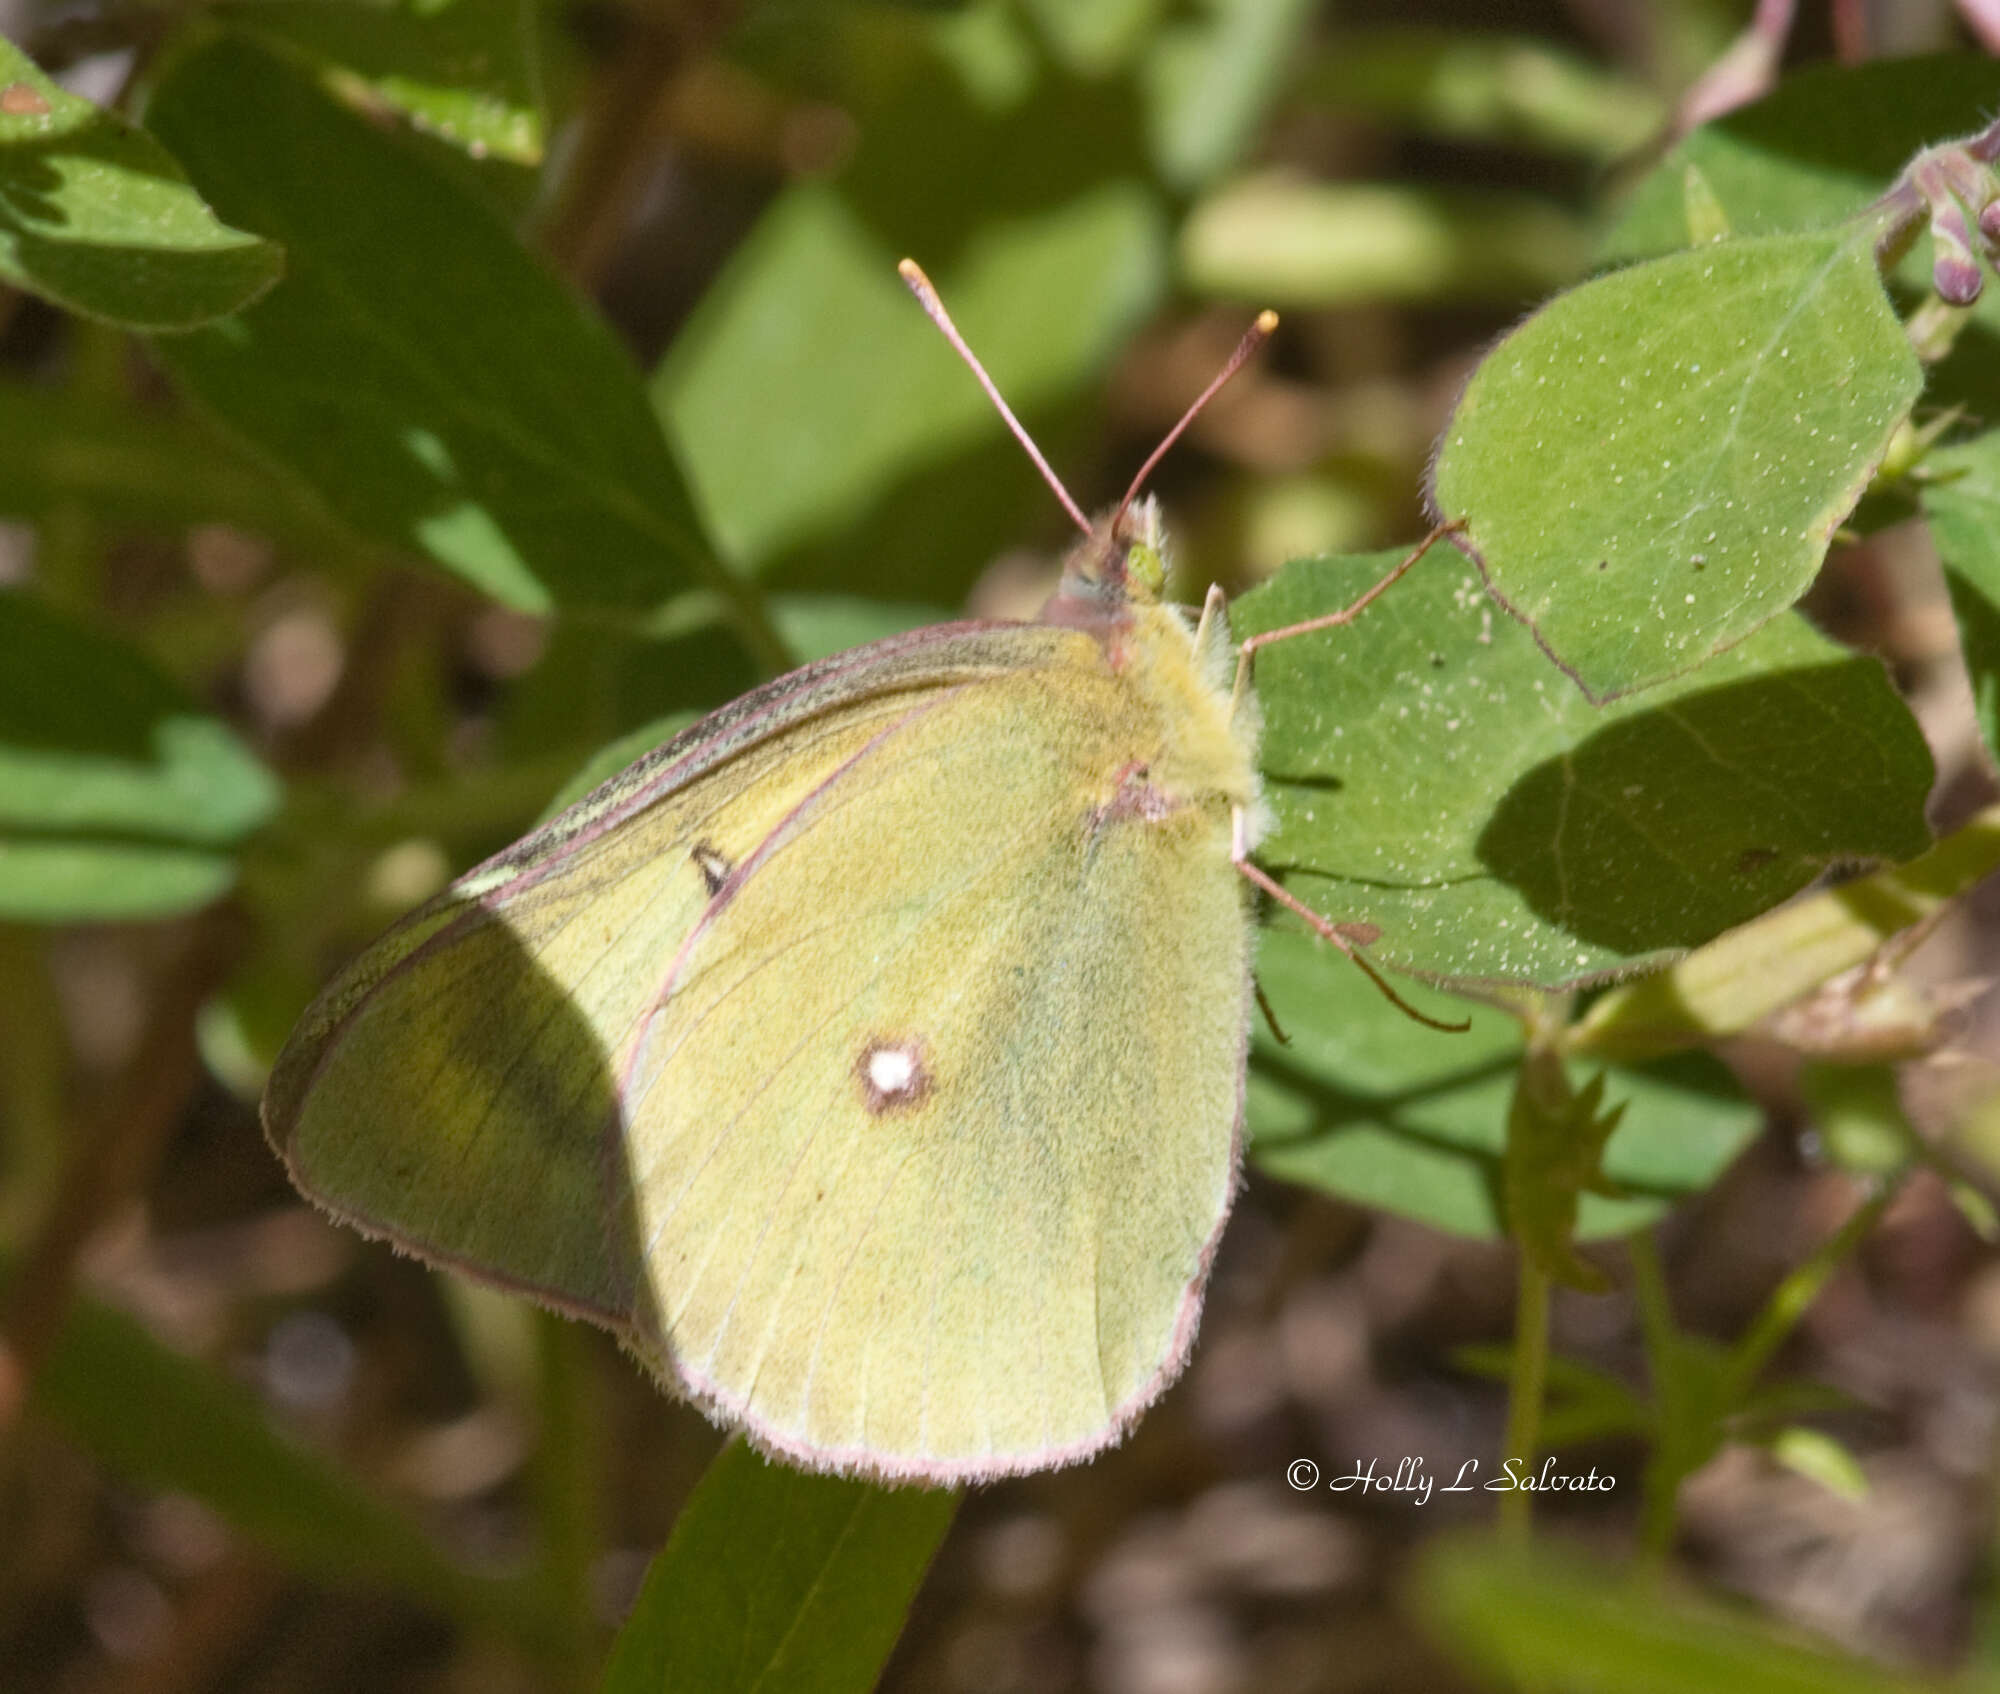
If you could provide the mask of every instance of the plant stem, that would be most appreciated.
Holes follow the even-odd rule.
[[[1618,1061],[1643,1060],[1697,1047],[1736,1033],[1873,956],[1892,936],[1918,923],[2000,866],[2000,805],[1989,806],[1914,860],[1776,908],[1711,942],[1670,969],[1606,992],[1564,1037],[1568,1053]]]
[[[1501,1458],[1519,1460],[1524,1471],[1533,1467],[1545,1399],[1549,1347],[1550,1279],[1526,1251],[1518,1253],[1517,1309],[1508,1416]],[[1517,1488],[1501,1493],[1498,1519],[1504,1537],[1523,1546],[1530,1539],[1533,1495],[1528,1490]]]
[[[1729,1400],[1738,1402],[1820,1293],[1829,1279],[1876,1223],[1900,1187],[1900,1181],[1890,1181],[1858,1208],[1833,1236],[1781,1281],[1763,1306],[1748,1332],[1733,1348],[1725,1384]]]
[[[756,663],[767,676],[774,677],[795,667],[799,661],[771,619],[767,599],[759,586],[731,573],[726,565],[718,565],[715,575],[728,602],[733,624]]]
[[[1643,1562],[1657,1571],[1671,1550],[1676,1522],[1678,1488],[1684,1477],[1672,1435],[1677,1425],[1666,1402],[1673,1389],[1675,1325],[1665,1278],[1652,1233],[1642,1229],[1629,1236],[1626,1243],[1633,1271],[1633,1290],[1651,1382],[1655,1421],[1654,1448],[1645,1470],[1640,1542]]]
[[[548,1311],[535,1312],[538,1430],[534,1477],[542,1546],[539,1575],[551,1614],[562,1620],[567,1638],[561,1661],[567,1688],[582,1689],[589,1681],[601,1653],[591,1601],[591,1572],[602,1543],[599,1486],[588,1340],[576,1323]]]
[[[143,1189],[200,1076],[194,1024],[202,1005],[223,984],[241,948],[243,926],[234,908],[218,905],[201,914],[181,958],[161,976],[143,1038],[95,1123],[80,1129],[58,1191],[0,1305],[0,1436],[11,1427],[26,1399],[34,1373],[63,1326],[75,1288],[77,1259],[92,1234],[121,1201]]]

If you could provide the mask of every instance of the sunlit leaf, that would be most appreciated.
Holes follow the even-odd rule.
[[[1990,754],[2000,761],[2000,435],[1989,433],[1962,445],[1934,453],[1927,460],[1923,507],[1944,569],[1975,706],[1978,727]]]
[[[201,906],[227,889],[236,878],[232,848],[273,814],[279,796],[276,783],[226,726],[203,711],[135,649],[64,620],[22,592],[0,593],[0,917],[55,922],[159,917]]]
[[[1824,63],[1790,73],[1771,94],[1706,124],[1672,148],[1632,191],[1603,244],[1600,257],[1616,262],[1652,256],[1690,245],[1684,185],[1691,165],[1737,235],[1753,235],[1821,228],[1857,213],[1885,190],[1917,148],[1984,126],[2000,101],[2000,68],[1989,56],[1961,53],[1878,59],[1859,65]]]
[[[631,365],[604,325],[535,261],[485,202],[325,95],[299,69],[253,41],[224,35],[175,61],[148,111],[212,200],[246,223],[282,234],[291,260],[286,282],[247,314],[154,349],[178,381],[260,452],[309,484],[359,533],[427,556],[509,606],[534,612],[573,606],[649,607],[712,570],[700,528]]]
[[[757,567],[792,546],[855,522],[872,503],[906,477],[1003,433],[998,415],[907,292],[895,269],[900,253],[869,230],[838,194],[806,186],[784,196],[738,253],[660,369],[654,391],[717,533],[734,559]],[[1102,361],[1160,286],[1160,236],[1158,217],[1144,194],[1112,186],[1068,206],[983,234],[956,264],[935,278],[960,326],[1017,410],[1029,412],[1065,392]]]
[[[1796,617],[1782,618],[1691,675],[1600,709],[1552,667],[1529,633],[1488,600],[1470,566],[1441,548],[1421,561],[1353,625],[1276,643],[1257,655],[1256,683],[1267,721],[1263,760],[1277,825],[1258,855],[1320,912],[1379,926],[1378,961],[1433,976],[1562,985],[1662,960],[1755,916],[1838,863],[1908,857],[1924,848],[1931,761],[1917,727],[1878,662],[1833,646]],[[1287,625],[1347,605],[1395,559],[1384,556],[1297,562],[1232,609],[1238,635]]]
[[[1869,1493],[1866,1471],[1850,1448],[1820,1431],[1797,1425],[1779,1430],[1769,1444],[1773,1459],[1851,1503],[1864,1500]]]
[[[143,131],[58,86],[11,43],[0,39],[0,278],[69,309],[137,330],[184,330],[235,310],[261,294],[279,277],[284,256],[274,244],[218,221],[166,150]]]
[[[1440,513],[1461,520],[1493,588],[1593,698],[1611,698],[1676,676],[1740,641],[1802,595],[1921,387],[1919,367],[1877,278],[1870,242],[1853,234],[1732,240],[1618,271],[1557,298],[1502,341],[1479,366],[1442,437],[1432,489]]]
[[[1177,188],[1190,189],[1206,183],[1245,155],[1273,96],[1297,69],[1300,44],[1314,18],[1312,0],[1209,0],[1191,16],[1162,27],[1145,64],[1152,148],[1159,172]]]
[[[1261,305],[1333,306],[1361,300],[1416,301],[1446,298],[1527,302],[1574,278],[1586,261],[1582,230],[1554,206],[1522,196],[1458,195],[1409,188],[1315,182],[1263,171],[1224,185],[1192,210],[1178,238],[1181,267],[1190,288]]]
[[[248,0],[234,13],[240,21],[316,57],[374,102],[405,113],[417,125],[480,158],[493,157],[527,165],[540,162],[544,141],[533,9],[513,0]]]
[[[1427,133],[1579,153],[1608,161],[1633,151],[1655,136],[1665,113],[1653,91],[1533,37],[1472,34],[1462,30],[1389,25],[1368,29],[1346,28],[1303,78],[1299,93],[1322,98],[1345,112],[1359,111]]]

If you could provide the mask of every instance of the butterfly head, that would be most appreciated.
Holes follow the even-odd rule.
[[[1131,606],[1155,604],[1161,597],[1167,576],[1166,539],[1157,501],[1145,496],[1100,518],[1066,557],[1060,586],[1043,614],[1044,620],[1104,633],[1124,623]]]

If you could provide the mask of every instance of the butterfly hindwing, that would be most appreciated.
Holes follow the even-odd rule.
[[[1232,1180],[1247,978],[1246,926],[1219,804],[1145,818],[1115,804],[1124,772],[1149,757],[1162,728],[1117,681],[1089,636],[1046,626],[958,626],[883,643],[796,674],[706,720],[461,882],[362,956],[310,1012],[273,1078],[266,1121],[303,1188],[361,1227],[610,1325],[658,1370],[805,1461],[934,1478],[990,1475],[1076,1457],[1111,1439],[1180,1364]]]
[[[1228,1201],[1242,1040],[1246,939],[1223,810],[1152,821],[1104,815],[1139,724],[1119,721],[1119,691],[1067,675],[1054,711],[1047,678],[1027,672],[921,705],[778,835],[685,950],[667,995],[635,1040],[624,1088],[643,1243],[676,1374],[780,1449],[810,1459],[927,1475],[986,1474],[1081,1453],[1112,1438],[1180,1360],[1208,1247]],[[1141,909],[1172,914],[1156,929],[1133,920]],[[740,1079],[718,1097],[714,1076]]]

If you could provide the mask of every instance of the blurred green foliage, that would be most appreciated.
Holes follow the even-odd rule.
[[[283,1435],[223,1369],[74,1290],[83,1243],[137,1193],[188,1101],[167,1053],[249,1100],[291,1022],[336,965],[373,931],[698,712],[791,663],[958,610],[1030,615],[1062,526],[1030,466],[894,276],[913,253],[1087,505],[1107,499],[1240,332],[1243,304],[1297,307],[1266,367],[1223,397],[1158,481],[1180,524],[1175,586],[1240,588],[1238,636],[1337,611],[1395,560],[1362,550],[1416,533],[1421,486],[1461,531],[1350,628],[1275,649],[1257,667],[1276,826],[1263,859],[1316,908],[1380,932],[1373,956],[1428,982],[1410,997],[1469,1034],[1422,1029],[1294,927],[1273,925],[1259,967],[1277,1021],[1254,1053],[1248,1117],[1263,1171],[1454,1233],[1515,1238],[1537,1277],[1596,1278],[1576,1241],[1632,1233],[1717,1181],[1760,1114],[1707,1045],[1837,979],[2000,863],[1990,817],[1926,852],[1932,754],[1887,673],[1794,614],[1837,542],[1917,510],[1935,534],[1987,750],[2000,752],[1994,299],[1949,310],[1928,296],[1930,248],[1878,205],[1914,149],[1974,130],[2000,99],[2000,70],[1972,53],[1802,71],[1761,102],[1648,152],[1691,71],[1721,43],[1708,7],[1664,8],[1650,56],[1448,29],[1349,29],[1305,0],[1049,0],[600,7],[459,0],[265,0],[197,12],[103,9],[97,24],[134,53],[114,112],[85,101],[0,42],[0,514],[23,527],[0,554],[0,1225],[0,1444],[21,1400],[119,1476],[187,1492],[315,1578],[383,1586],[520,1655],[547,1687],[652,1688],[869,1687],[952,1514],[950,1499],[783,1472],[732,1445],[696,1490],[614,1647],[590,1610],[592,1409],[574,1349],[545,1337],[520,1372],[547,1439],[530,1557],[473,1569],[381,1489],[381,1474]],[[1416,1608],[1469,1662],[1540,1686],[1884,1688],[1909,1684],[1564,1566],[1458,1546],[1423,1567]],[[1856,1472],[1833,1438],[1795,1423],[1824,1399],[1756,1378],[1873,1210],[1776,1292],[1734,1352],[1676,1331],[1635,1236],[1654,1397],[1560,1360],[1515,1371],[1517,1423],[1547,1443],[1629,1433],[1653,1445],[1646,1544],[1665,1552],[1680,1481],[1728,1440],[1754,1439],[1836,1488]],[[222,963],[215,992],[154,994],[123,1078],[78,1082],[45,986],[54,939],[100,925]],[[1892,1081],[1848,1007],[1808,1091],[1838,1135],[1900,1122]],[[1909,1162],[1880,1132],[1845,1164],[1892,1185]],[[1921,396],[1968,407],[1917,441],[1907,427]],[[455,1343],[480,1371],[482,1318],[457,1295]],[[52,19],[34,15],[45,66],[77,59]],[[1832,869],[1879,876],[1777,909]],[[1959,160],[1969,215],[2000,185]]]

